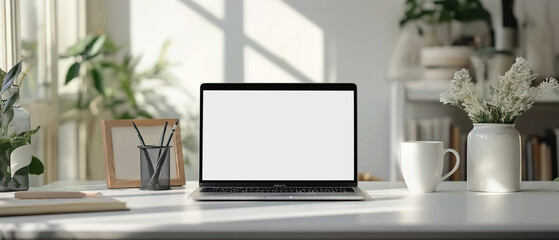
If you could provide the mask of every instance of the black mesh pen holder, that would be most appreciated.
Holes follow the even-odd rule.
[[[138,146],[140,151],[141,171],[141,179],[140,190],[166,190],[170,189],[170,150],[172,146],[161,146],[148,145],[144,146]]]

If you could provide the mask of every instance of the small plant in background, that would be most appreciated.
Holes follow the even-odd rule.
[[[499,85],[496,89],[490,86],[490,96],[488,100],[480,98],[475,89],[471,78],[466,69],[456,72],[448,90],[440,94],[440,101],[444,104],[450,104],[458,107],[466,112],[471,120],[475,123],[504,123],[509,124],[513,123],[525,112],[530,109],[535,101],[542,96],[543,93],[559,86],[557,80],[553,78],[548,78],[536,87],[532,87],[532,82],[539,76],[532,73],[532,68],[527,60],[519,56],[508,72],[503,76],[499,76]]]
[[[20,74],[22,69],[22,61],[20,61],[6,73],[0,68],[0,78],[2,81],[0,92],[0,175],[0,182],[2,186],[7,187],[10,181],[18,181],[12,178],[13,175],[18,173],[12,171],[17,171],[12,163],[11,154],[14,150],[26,145],[31,144],[31,136],[38,132],[39,128],[27,131],[22,131],[11,128],[14,117],[14,109],[20,106],[15,106],[18,102],[20,98],[20,87],[23,81],[26,77],[26,72]],[[29,164],[29,173],[38,175],[44,173],[44,167],[40,160],[33,156]],[[27,176],[27,173],[22,174]],[[15,183],[17,186],[19,183]]]
[[[94,117],[99,117],[101,108],[110,114],[112,119],[121,119],[154,118],[154,114],[159,114],[167,109],[163,100],[158,102],[157,106],[149,101],[161,100],[161,96],[157,96],[156,89],[149,89],[141,88],[140,84],[147,80],[159,80],[159,83],[176,86],[177,80],[167,69],[170,64],[166,58],[166,53],[170,45],[169,42],[165,42],[155,63],[145,70],[140,71],[137,66],[141,59],[127,54],[118,60],[120,50],[106,34],[87,36],[68,49],[62,58],[69,58],[73,61],[66,74],[65,85],[80,79],[81,83],[76,102],[68,112],[84,111]],[[186,133],[183,137],[183,144],[185,155],[185,164],[189,164],[190,153],[198,150],[195,144],[197,140]],[[98,126],[98,121],[88,122],[88,138],[92,138],[92,133]],[[190,127],[185,124],[183,128]],[[183,131],[188,133],[193,131]]]
[[[420,21],[425,24],[419,25],[419,31],[424,37],[429,37],[425,44],[434,46],[451,44],[452,22],[454,20],[463,23],[478,21],[482,21],[486,23],[489,29],[489,34],[493,33],[490,13],[484,7],[482,3],[478,0],[406,0],[404,17],[400,21],[401,28],[407,23],[413,21]],[[446,24],[445,44],[441,43],[441,39],[437,39],[437,29],[439,24]]]
[[[468,22],[476,20],[481,20],[490,24],[491,18],[490,14],[483,6],[479,0],[440,0],[430,1],[406,0],[406,11],[404,16],[400,21],[400,25],[403,26],[406,22],[416,20],[425,20],[426,22],[431,24],[448,22],[454,20],[464,22]],[[432,7],[425,7],[426,3],[429,3],[432,2]]]
[[[168,63],[165,58],[165,53],[168,47],[167,42],[163,47],[160,55],[156,63],[151,67],[145,71],[139,72],[136,68],[141,58],[129,55],[125,55],[120,62],[114,60],[120,49],[116,47],[109,37],[104,34],[86,37],[73,46],[69,48],[63,58],[73,58],[74,62],[70,67],[67,72],[64,84],[68,84],[80,76],[81,69],[85,68],[84,83],[78,94],[76,108],[81,109],[95,109],[99,107],[92,105],[100,104],[103,109],[107,110],[117,119],[154,118],[151,114],[139,105],[136,93],[145,97],[153,91],[141,90],[138,87],[141,81],[147,79],[152,79],[166,80],[167,78],[164,71]]]

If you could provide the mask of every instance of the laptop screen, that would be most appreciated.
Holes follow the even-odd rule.
[[[202,163],[201,174],[201,181],[354,181],[355,137],[354,90],[254,90],[203,90],[201,154]]]

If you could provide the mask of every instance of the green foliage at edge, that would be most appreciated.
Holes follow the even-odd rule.
[[[437,9],[436,10],[424,9],[421,2],[416,0],[406,0],[406,10],[403,17],[400,21],[400,26],[401,26],[410,21],[422,19],[426,19],[431,23],[439,22],[440,23],[456,20],[462,22],[468,22],[477,20],[481,20],[485,22],[491,27],[491,17],[489,12],[484,8],[482,3],[478,0],[436,0],[434,3]]]
[[[164,44],[160,55],[157,62],[149,69],[140,73],[136,69],[140,58],[127,55],[125,55],[121,62],[113,61],[114,56],[120,49],[112,42],[111,38],[104,34],[89,36],[79,41],[68,49],[62,58],[73,58],[74,62],[67,71],[66,78],[66,84],[80,77],[80,69],[85,67],[86,69],[84,78],[87,84],[92,86],[96,93],[89,91],[79,91],[76,108],[81,109],[85,109],[95,97],[100,96],[103,98],[103,102],[102,107],[111,112],[115,119],[154,118],[151,114],[137,105],[136,94],[145,94],[147,93],[135,91],[136,86],[141,80],[149,78],[157,78],[165,80],[166,76],[163,74],[166,63],[164,57],[168,44]],[[122,93],[124,96],[118,96],[114,93]],[[128,109],[121,107],[128,104]]]
[[[10,164],[10,156],[13,150],[17,149],[17,148],[31,143],[31,135],[32,135],[38,132],[39,128],[20,133],[20,134],[9,136],[8,127],[12,120],[13,120],[14,114],[13,104],[19,100],[20,96],[19,86],[14,85],[15,80],[20,75],[22,67],[22,59],[14,66],[7,73],[0,69],[0,79],[2,79],[2,88],[0,91],[1,94],[11,89],[15,89],[8,99],[0,101],[0,172],[5,177],[10,176],[9,170]],[[32,174],[40,174],[44,173],[44,167],[40,160],[36,157],[33,157],[31,164],[33,164],[33,172],[29,172]]]

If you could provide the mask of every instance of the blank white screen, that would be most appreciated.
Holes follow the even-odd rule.
[[[204,180],[354,180],[354,97],[352,91],[242,91],[204,90],[203,101],[202,175]]]

